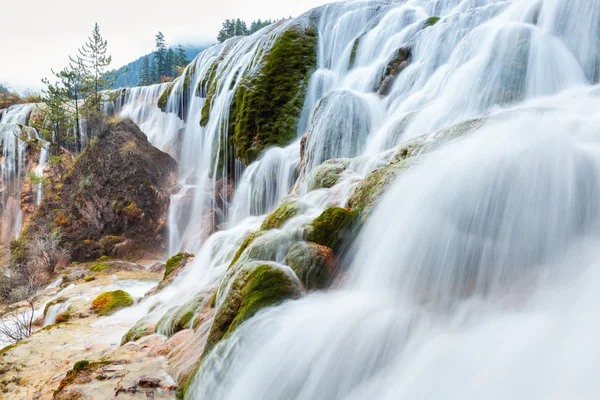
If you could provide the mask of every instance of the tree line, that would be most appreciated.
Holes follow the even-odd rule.
[[[155,38],[155,49],[151,57],[147,55],[143,58],[139,78],[138,85],[143,86],[170,81],[181,74],[186,65],[189,63],[185,50],[180,44],[174,49],[170,47],[167,49],[165,38],[162,32],[158,32]]]
[[[265,27],[272,24],[274,21],[270,19],[264,20],[259,19],[251,22],[250,27],[243,21],[238,18],[236,19],[228,19],[223,22],[222,27],[217,36],[217,40],[221,43],[228,39],[238,36],[244,36],[252,34]]]

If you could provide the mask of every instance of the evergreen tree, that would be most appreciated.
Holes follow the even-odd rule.
[[[65,104],[67,100],[64,95],[64,90],[59,83],[53,84],[46,78],[41,81],[46,85],[46,89],[42,90],[43,95],[42,100],[46,106],[44,110],[45,119],[48,124],[40,126],[40,133],[47,138],[49,137],[54,145],[53,150],[54,154],[59,154],[62,141],[62,134],[68,132],[69,128],[69,119],[66,110]]]
[[[226,40],[235,36],[235,22],[232,20],[227,19],[223,22],[222,27],[222,28],[219,32],[217,38],[220,43],[224,42]]]
[[[154,82],[161,82],[161,76],[165,75],[166,69],[166,64],[167,50],[165,42],[164,35],[159,31],[157,35],[155,41],[156,45],[154,53]]]
[[[163,75],[170,77],[174,77],[176,75],[175,68],[176,66],[175,53],[172,48],[169,48],[166,54],[165,63],[165,70]]]
[[[233,36],[243,36],[248,34],[248,31],[246,23],[238,18],[235,22],[234,27],[234,32]]]
[[[149,85],[154,82],[153,81],[151,74],[150,64],[149,57],[145,56],[142,61],[141,69],[140,71],[138,83],[139,86],[145,86]]]
[[[185,67],[189,62],[184,48],[180,45],[178,45],[176,52],[176,66],[181,67]]]
[[[106,70],[113,58],[107,54],[107,40],[103,39],[100,33],[99,25],[96,22],[92,35],[80,50],[77,59],[77,63],[81,65],[82,71],[88,92],[86,98],[86,102],[89,110],[94,110],[101,113],[102,101],[102,90],[111,86],[112,82],[115,79],[106,74]]]
[[[247,34],[252,34],[265,27],[272,24],[274,22],[270,19],[262,21],[263,20],[259,19],[257,20],[252,22],[250,26],[249,33]]]
[[[83,94],[89,89],[86,85],[85,72],[84,68],[80,61],[70,57],[71,61],[68,66],[61,71],[55,74],[60,81],[62,88],[62,94],[65,99],[64,105],[71,114],[74,114],[74,122],[73,122],[75,134],[75,149],[78,153],[82,149],[82,145],[80,125],[80,106],[79,102]]]

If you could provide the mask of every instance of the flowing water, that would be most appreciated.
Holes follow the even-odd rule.
[[[480,123],[475,133],[453,140],[422,156],[397,180],[374,211],[348,256],[349,272],[341,288],[318,293],[260,312],[209,353],[186,395],[190,399],[333,400],[417,398],[497,399],[514,398],[597,399],[600,385],[593,372],[600,366],[600,349],[594,342],[600,328],[594,317],[600,279],[598,255],[600,170],[600,88],[600,4],[589,0],[412,0],[335,3],[241,39],[234,39],[203,52],[184,72],[190,79],[175,82],[162,113],[155,104],[166,85],[132,89],[120,105],[121,113],[135,119],[155,145],[175,155],[180,163],[180,189],[172,197],[170,249],[195,251],[197,260],[167,289],[144,304],[140,317],[156,302],[181,304],[210,287],[220,286],[217,305],[228,290],[226,268],[246,234],[259,228],[261,219],[293,190],[306,211],[259,240],[273,244],[258,258],[278,264],[305,224],[330,205],[344,205],[353,186],[370,171],[388,161],[393,149],[410,139],[476,118]],[[221,143],[227,143],[229,108],[242,76],[256,68],[255,56],[267,51],[277,36],[292,23],[315,23],[319,34],[317,67],[311,76],[298,128],[298,140],[286,147],[267,149],[255,163],[217,168]],[[306,190],[305,177],[325,160],[338,157],[353,158],[337,185],[330,189]],[[201,110],[207,100],[205,82],[217,60],[218,83],[207,125],[200,126]],[[203,216],[215,209],[225,229],[205,238]],[[399,54],[406,56],[396,80],[385,79],[386,66]],[[216,188],[236,184],[234,197],[215,199]],[[304,159],[300,166],[300,137],[309,130]],[[430,27],[432,15],[442,18]],[[152,312],[165,313],[165,305]]]

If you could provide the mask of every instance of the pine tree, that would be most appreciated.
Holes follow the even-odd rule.
[[[62,141],[61,137],[63,132],[68,132],[69,128],[69,119],[66,110],[66,99],[64,95],[64,90],[59,83],[53,84],[46,78],[41,81],[46,85],[46,89],[42,90],[43,95],[42,100],[45,104],[44,113],[45,119],[49,125],[49,129],[45,124],[41,127],[40,132],[43,136],[49,138],[51,142],[55,145],[53,149],[53,154],[59,154]]]
[[[219,32],[217,38],[219,42],[223,42],[226,40],[235,36],[235,22],[232,20],[227,19],[223,22],[222,27],[222,28]]]
[[[81,151],[82,147],[80,124],[80,110],[79,101],[87,89],[85,77],[85,72],[80,60],[76,60],[70,57],[71,62],[63,70],[55,74],[62,86],[62,94],[65,99],[64,106],[74,114],[75,119],[73,124],[75,132],[75,149],[77,152]]]
[[[165,71],[164,75],[169,77],[173,77],[176,75],[175,70],[175,53],[172,48],[169,48],[166,54],[165,61]]]
[[[157,35],[155,40],[156,46],[154,53],[154,78],[155,82],[161,82],[161,76],[165,75],[166,67],[166,62],[167,50],[165,42],[164,35],[159,31]]]
[[[238,18],[235,22],[233,36],[243,36],[248,34],[248,31],[246,23]]]
[[[181,67],[185,67],[189,62],[184,48],[183,48],[180,43],[177,48],[176,53],[176,66]]]
[[[102,90],[111,86],[115,78],[106,74],[106,70],[113,58],[107,54],[107,40],[103,39],[100,32],[99,26],[96,22],[92,35],[80,50],[77,59],[77,63],[81,66],[88,90],[86,101],[89,110],[94,110],[101,113],[102,101]]]
[[[250,28],[248,34],[252,34],[265,27],[272,24],[274,22],[270,19],[262,21],[263,20],[259,19],[257,20],[252,22],[250,26]]]
[[[151,75],[149,56],[145,56],[142,61],[141,69],[140,71],[138,83],[139,86],[146,86],[152,83],[153,83],[153,81]]]

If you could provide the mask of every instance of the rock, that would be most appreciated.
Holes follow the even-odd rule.
[[[215,345],[234,331],[240,325],[264,308],[276,305],[285,300],[299,298],[301,290],[296,282],[281,269],[269,264],[256,265],[248,264],[238,270],[224,299],[217,311],[207,339],[204,354],[210,352]]]
[[[354,228],[357,221],[358,213],[356,210],[346,209],[339,207],[331,207],[326,210],[310,224],[305,229],[305,236],[307,240],[323,246],[329,247],[335,251],[339,250],[343,243],[354,236]]]
[[[285,222],[300,214],[308,207],[302,203],[294,201],[288,201],[290,202],[285,202],[281,205],[274,211],[266,217],[261,226],[261,230],[266,231],[264,230],[279,229]]]
[[[59,226],[62,242],[68,244],[74,260],[79,261],[93,260],[103,255],[117,255],[128,258],[160,257],[166,248],[166,225],[169,202],[169,192],[176,182],[177,163],[168,155],[153,147],[144,134],[130,119],[108,124],[106,131],[93,140],[79,156],[74,164],[60,181],[50,187],[31,223],[24,240],[38,232],[53,233]]]
[[[199,295],[179,307],[175,307],[169,310],[158,322],[156,326],[156,332],[169,337],[180,331],[191,327],[194,317],[205,300],[203,295]]]
[[[92,304],[92,310],[96,313],[100,315],[109,315],[123,308],[133,305],[133,300],[131,296],[126,292],[122,290],[115,290],[117,291],[105,292],[101,294],[95,298]]]
[[[155,388],[160,387],[162,383],[162,379],[158,377],[144,376],[138,380],[137,385],[143,388]]]
[[[163,279],[167,279],[171,274],[178,271],[182,268],[188,263],[190,259],[194,258],[194,255],[190,253],[184,253],[182,252],[170,258],[167,261],[165,265],[165,271]]]
[[[284,260],[284,264],[288,265],[296,274],[307,290],[316,289],[322,289],[328,287],[332,280],[334,275],[334,255],[333,250],[328,247],[309,242],[300,242],[293,244]]]
[[[337,183],[341,174],[347,167],[350,161],[349,159],[332,159],[326,161],[322,164],[311,170],[306,179],[307,188],[308,192],[322,188],[331,188]]]
[[[388,94],[396,78],[409,64],[411,57],[411,50],[406,47],[399,47],[396,51],[387,65],[382,77],[377,93],[384,96]]]
[[[133,327],[131,327],[121,339],[121,346],[129,342],[135,341],[143,337],[153,334],[155,331],[156,323],[144,317],[135,323]]]
[[[166,265],[162,263],[158,262],[152,264],[148,269],[149,272],[156,273],[164,273],[166,270]]]

